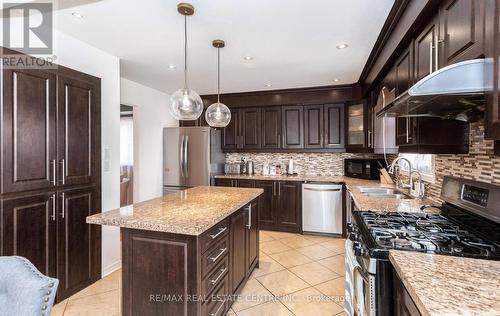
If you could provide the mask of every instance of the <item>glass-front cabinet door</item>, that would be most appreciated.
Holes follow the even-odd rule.
[[[367,147],[366,144],[367,139],[366,138],[367,123],[366,116],[367,115],[365,103],[361,101],[361,102],[352,103],[347,105],[347,145],[348,149],[364,149]]]

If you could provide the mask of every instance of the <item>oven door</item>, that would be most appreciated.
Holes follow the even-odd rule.
[[[364,271],[362,267],[358,265],[353,272],[353,289],[354,287],[353,303],[354,315],[363,316],[370,316],[375,315],[375,311],[372,308],[373,305],[371,301],[372,293],[373,288],[370,283],[370,275]]]

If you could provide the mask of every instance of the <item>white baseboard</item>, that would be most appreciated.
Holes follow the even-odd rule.
[[[112,273],[115,271],[120,269],[122,264],[121,265],[121,260],[118,260],[113,263],[107,266],[102,268],[102,275],[101,277],[103,278]]]

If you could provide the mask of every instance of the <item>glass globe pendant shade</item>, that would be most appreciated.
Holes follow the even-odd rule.
[[[207,122],[210,126],[219,128],[226,127],[229,123],[231,119],[231,113],[229,109],[224,103],[217,102],[210,105],[207,109],[205,113],[205,117]]]
[[[203,111],[203,103],[201,98],[194,90],[188,89],[179,89],[172,94],[170,98],[170,103],[169,110],[171,114],[175,119],[180,120],[197,120],[201,115]]]

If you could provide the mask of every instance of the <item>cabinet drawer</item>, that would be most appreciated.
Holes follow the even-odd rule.
[[[226,254],[222,260],[214,270],[203,280],[202,285],[202,295],[206,296],[210,294],[212,290],[219,286],[224,280],[225,276],[228,274],[229,266],[229,256]]]
[[[220,286],[216,289],[210,297],[207,297],[207,301],[201,307],[203,316],[224,316],[228,308],[229,283],[228,275],[226,275],[221,282]]]
[[[202,254],[205,251],[210,248],[226,236],[229,231],[228,219],[225,219],[204,233],[200,237],[200,245]]]
[[[229,251],[229,239],[227,233],[226,236],[217,244],[212,248],[204,253],[202,256],[202,265],[201,269],[202,273],[202,279],[216,266],[225,258]]]

